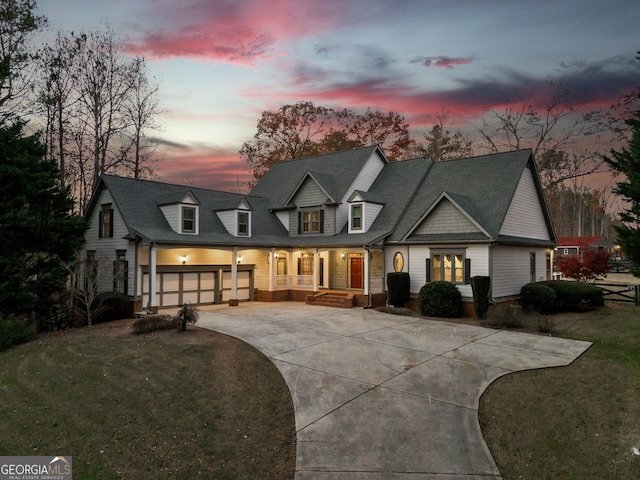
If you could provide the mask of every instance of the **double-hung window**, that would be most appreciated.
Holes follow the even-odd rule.
[[[351,206],[351,230],[363,230],[363,208],[361,204],[355,204]]]
[[[182,206],[182,233],[196,233],[196,211],[195,207],[190,207]]]
[[[238,223],[237,228],[238,236],[249,236],[249,212],[238,212],[237,219]]]

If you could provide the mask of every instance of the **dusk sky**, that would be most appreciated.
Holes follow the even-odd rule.
[[[252,137],[261,112],[306,99],[329,107],[394,111],[406,116],[417,139],[428,129],[427,116],[449,110],[452,127],[472,125],[486,109],[497,109],[516,94],[534,97],[549,81],[562,82],[573,95],[572,102],[586,108],[609,107],[621,94],[640,86],[640,63],[634,57],[640,46],[640,2],[627,0],[564,0],[527,2],[516,0],[324,0],[320,1],[278,0],[38,0],[38,12],[49,19],[49,32],[98,30],[107,23],[118,32],[129,53],[146,56],[152,74],[160,81],[160,102],[167,111],[160,119],[163,127],[156,175],[164,181],[235,191],[250,178],[237,150]]]

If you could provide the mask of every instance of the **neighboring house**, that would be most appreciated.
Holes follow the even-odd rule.
[[[595,252],[607,252],[610,256],[614,256],[616,253],[616,245],[610,240],[601,236],[582,237],[562,237],[558,238],[558,245],[555,249],[555,256],[558,257],[563,256],[580,255],[586,248]]]
[[[90,227],[86,234],[86,254],[103,274],[101,289],[123,291],[138,303],[138,307],[176,306],[186,302],[204,304],[228,302],[233,306],[240,300],[305,300],[310,293],[337,290],[353,293],[356,306],[385,302],[386,273],[399,270],[410,273],[412,296],[429,280],[446,280],[457,284],[465,300],[472,300],[470,277],[487,274],[492,280],[491,295],[496,301],[518,295],[524,283],[550,278],[555,236],[530,149],[435,163],[422,158],[390,163],[377,146],[276,163],[247,195],[103,175],[86,214]]]

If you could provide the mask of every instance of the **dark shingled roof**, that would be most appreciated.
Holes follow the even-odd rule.
[[[251,192],[252,195],[269,198],[273,209],[285,207],[287,202],[295,192],[294,191],[308,173],[312,173],[314,177],[329,194],[334,197],[335,202],[340,202],[347,193],[349,188],[374,151],[379,151],[382,159],[384,157],[377,146],[372,146],[322,155],[291,160],[274,164],[261,179]]]
[[[240,194],[106,175],[101,178],[100,188],[109,188],[116,206],[123,217],[130,235],[161,243],[187,245],[227,245],[266,247],[285,247],[307,246],[326,247],[380,245],[384,242],[471,242],[489,240],[483,233],[437,234],[411,235],[424,216],[445,193],[496,241],[521,242],[530,240],[498,236],[523,172],[528,165],[535,169],[530,149],[436,163],[420,158],[388,163],[379,149],[374,146],[280,163],[273,166],[249,195]],[[367,233],[349,233],[347,224],[337,235],[290,235],[271,210],[284,208],[306,176],[312,176],[337,203],[341,201],[368,160],[376,151],[384,161],[385,165],[367,192],[358,192],[365,200],[378,202],[383,206]],[[178,202],[190,193],[200,202],[200,226],[198,235],[185,235],[173,232],[159,206]],[[252,209],[252,237],[234,237],[227,232],[214,211],[235,209],[245,199]],[[552,239],[548,245],[554,245],[553,230],[547,215],[547,222]],[[93,209],[98,198],[96,193],[88,211]]]
[[[131,234],[158,242],[182,244],[256,244],[261,241],[278,244],[287,236],[287,231],[275,216],[268,213],[267,200],[262,198],[198,188],[107,175],[103,175],[101,180],[111,192],[115,203]],[[185,235],[176,233],[172,230],[160,208],[169,197],[182,198],[187,192],[191,192],[200,200],[199,235]],[[262,212],[252,216],[252,237],[236,237],[229,234],[214,212],[214,207],[237,205],[245,198],[253,209]]]
[[[390,241],[400,241],[410,234],[424,214],[433,204],[445,192],[495,239],[498,235],[525,167],[532,158],[532,153],[529,149],[468,158],[444,161],[434,163],[414,196],[397,228],[389,238]]]

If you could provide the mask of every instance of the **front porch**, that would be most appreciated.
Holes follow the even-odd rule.
[[[369,306],[375,300],[375,304],[384,304],[386,297],[384,289],[384,256],[382,250],[374,250],[350,248],[248,249],[236,248],[178,248],[171,246],[152,245],[141,249],[138,254],[137,278],[134,283],[143,307],[166,307],[189,303],[201,305],[227,303],[233,306],[242,300],[275,301],[294,301],[307,302],[307,298],[320,295],[316,300],[326,300],[322,294],[339,292],[340,296],[348,298],[353,306]]]

